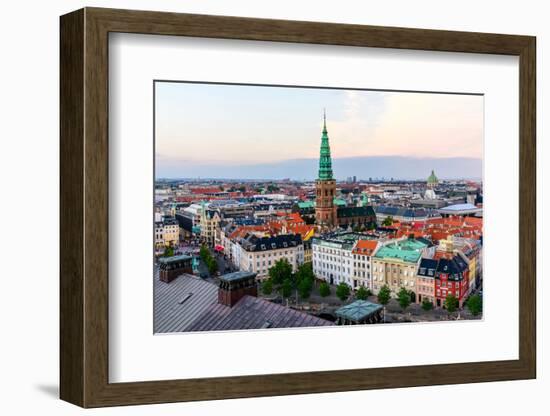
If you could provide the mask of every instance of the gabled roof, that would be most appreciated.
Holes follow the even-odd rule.
[[[208,331],[256,329],[302,327],[328,326],[335,325],[332,322],[277,304],[271,302],[261,298],[245,295],[232,307],[219,304],[213,304],[209,307],[189,326],[188,331]]]
[[[430,278],[434,278],[438,263],[438,261],[436,260],[426,258],[422,258],[420,262],[419,268],[417,274],[421,276]]]
[[[462,273],[468,269],[468,265],[460,256],[456,255],[450,259],[446,258],[440,258],[438,263],[437,272],[436,278],[439,278],[439,273],[443,273],[447,275],[449,280],[462,280]]]
[[[374,216],[376,215],[372,206],[354,207],[337,207],[337,216],[338,218],[361,217]]]
[[[160,281],[158,277],[158,270],[156,270],[154,280],[154,333],[183,332],[187,331],[189,326],[211,305],[217,303],[218,291],[217,286],[201,279],[190,275],[183,275],[168,283]]]
[[[284,234],[286,235],[281,235],[269,237],[258,237],[254,235],[249,236],[241,241],[241,245],[244,250],[252,252],[263,251],[296,247],[302,244],[302,239],[300,234]]]
[[[375,251],[378,246],[378,241],[374,240],[358,240],[353,250],[352,251],[353,254],[368,255],[372,255]]]

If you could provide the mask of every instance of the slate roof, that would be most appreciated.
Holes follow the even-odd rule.
[[[426,258],[422,258],[419,267],[418,271],[418,275],[421,276],[431,278],[435,278],[435,273],[437,268],[438,262],[437,260],[430,259]]]
[[[217,303],[218,290],[217,286],[194,276],[188,275],[184,275],[180,276],[169,283],[161,282],[158,277],[158,270],[156,270],[154,280],[154,333],[181,332],[187,331],[188,326],[194,322],[210,305]]]
[[[163,225],[178,225],[178,221],[173,217],[165,217],[162,222]]]
[[[231,273],[230,273],[220,276],[220,280],[226,281],[228,282],[241,280],[256,277],[256,273],[244,271],[239,271]]]
[[[443,258],[439,259],[437,270],[436,278],[439,278],[439,273],[443,273],[448,275],[448,279],[457,281],[462,279],[462,273],[468,269],[467,263],[459,256],[455,255],[452,259]]]
[[[332,322],[259,298],[247,295],[242,298],[232,308],[218,303],[218,286],[192,275],[184,274],[175,279],[170,283],[165,283],[159,280],[157,268],[154,278],[154,333],[254,329],[273,328],[308,327],[334,325]],[[244,272],[237,272],[225,276],[237,275]]]
[[[380,310],[384,308],[381,305],[367,301],[363,300],[357,300],[352,303],[337,309],[335,313],[338,317],[357,322],[361,321]]]
[[[334,323],[263,299],[245,295],[231,308],[217,303],[212,305],[204,311],[193,324],[189,326],[188,331],[208,331],[279,328],[326,326],[334,325]]]
[[[287,234],[285,235],[281,235],[269,237],[259,237],[255,235],[250,235],[241,241],[242,248],[250,252],[266,251],[270,250],[296,247],[302,244],[302,239],[300,234]]]
[[[396,217],[419,218],[432,217],[437,215],[437,211],[429,209],[421,208],[408,208],[393,206],[380,205],[375,207],[376,214],[378,213],[389,216]]]
[[[192,256],[186,255],[176,255],[178,256],[165,257],[161,257],[158,259],[159,263],[166,264],[180,261],[185,260],[191,260],[192,258]]]
[[[337,207],[337,218],[362,217],[375,216],[375,212],[372,206],[354,207]]]

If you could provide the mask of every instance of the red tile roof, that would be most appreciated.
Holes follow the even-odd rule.
[[[378,245],[378,241],[374,240],[358,240],[353,250],[352,251],[354,254],[371,255],[376,249]]]

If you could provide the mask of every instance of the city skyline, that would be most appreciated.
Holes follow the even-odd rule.
[[[314,178],[312,168],[316,163],[322,125],[323,106],[327,108],[327,123],[337,179],[344,179],[350,176],[405,179],[420,179],[435,168],[441,178],[458,178],[481,179],[482,172],[483,96],[467,95],[261,86],[155,82],[155,138],[156,178],[188,178],[237,179],[241,178],[310,180]]]

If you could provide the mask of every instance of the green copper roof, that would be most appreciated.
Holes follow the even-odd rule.
[[[356,322],[360,322],[362,321],[371,315],[383,309],[381,305],[367,301],[363,300],[357,300],[352,303],[337,309],[335,313],[338,317],[342,318]]]
[[[301,201],[303,202],[298,202],[298,206],[300,209],[313,208],[315,207],[315,203],[312,201]]]
[[[435,185],[438,181],[438,178],[436,176],[434,172],[432,169],[431,174],[428,178],[427,182],[430,183],[435,183]]]
[[[340,198],[334,198],[333,201],[334,205],[339,206],[346,206],[346,201]]]
[[[407,262],[416,263],[422,255],[422,250],[427,247],[427,244],[414,239],[407,239],[395,242],[382,247],[378,251],[375,256],[375,258],[390,259],[398,259]]]
[[[322,133],[320,153],[319,167],[318,180],[329,180],[333,179],[333,175],[331,157],[329,142],[328,134],[326,126],[326,114],[324,114],[324,124]]]

